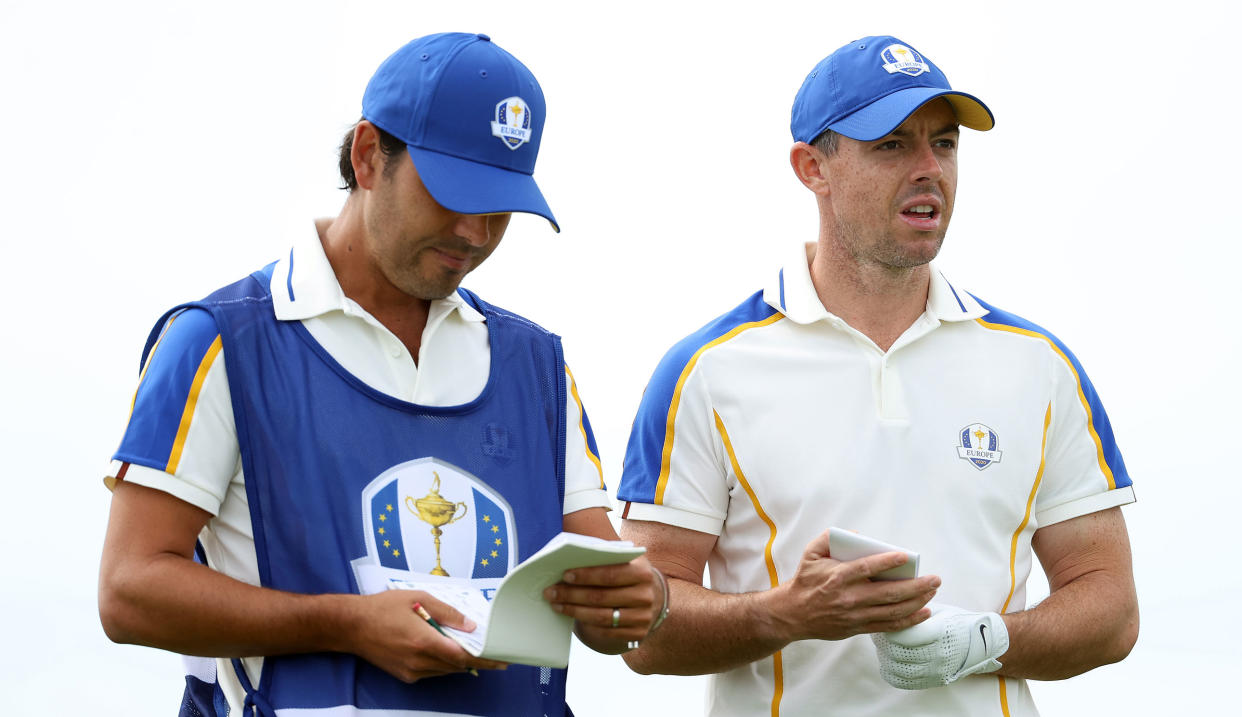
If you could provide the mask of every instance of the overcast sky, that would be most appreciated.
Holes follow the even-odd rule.
[[[15,713],[172,714],[181,693],[179,664],[165,652],[108,643],[95,612],[96,575],[110,497],[99,480],[120,437],[146,332],[166,307],[201,296],[286,253],[293,237],[340,208],[334,148],[358,115],[364,83],[384,57],[413,37],[440,31],[484,32],[534,70],[547,96],[548,119],[536,176],[564,231],[556,236],[540,218],[516,217],[501,248],[465,285],[560,334],[596,431],[609,485],[615,489],[630,423],[649,374],[667,346],[761,287],[792,245],[815,238],[815,204],[788,168],[790,102],[806,73],[831,50],[862,35],[894,34],[939,64],[956,87],[984,99],[998,118],[994,132],[962,134],[957,209],[938,265],[958,286],[1055,331],[1080,358],[1105,402],[1140,501],[1127,508],[1143,621],[1140,643],[1126,661],[1070,681],[1033,686],[1045,714],[1084,714],[1092,707],[1130,715],[1207,714],[1242,668],[1236,517],[1240,474],[1232,454],[1240,425],[1238,172],[1236,3],[1191,0],[1153,5],[1132,2],[730,3],[80,2],[0,0],[0,116],[5,162],[2,174],[5,349],[0,355],[0,437],[10,468],[0,536],[7,576],[0,600],[4,640],[0,701]],[[578,715],[695,714],[703,710],[703,678],[646,678],[576,645],[568,694]]]

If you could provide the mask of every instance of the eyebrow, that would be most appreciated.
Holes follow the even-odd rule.
[[[960,125],[956,123],[951,123],[930,134],[932,136],[939,136],[954,133],[960,133]],[[908,137],[911,133],[898,127],[888,134],[900,137]]]

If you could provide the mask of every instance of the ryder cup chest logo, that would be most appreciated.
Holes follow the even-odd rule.
[[[354,561],[355,570],[367,565],[419,574],[471,579],[504,577],[516,562],[517,550],[513,512],[507,501],[482,481],[456,466],[432,457],[427,457],[396,465],[385,471],[364,489],[361,496],[362,522],[366,537],[367,555]]]
[[[890,74],[901,73],[914,77],[930,71],[930,67],[916,51],[906,46],[899,44],[893,44],[886,47],[880,54],[885,63],[881,66]]]
[[[959,432],[957,450],[959,458],[966,460],[980,470],[986,469],[993,463],[997,463],[1001,461],[1002,452],[999,448],[999,438],[997,433],[987,426],[980,423],[974,423],[965,427]]]
[[[532,120],[529,106],[520,97],[514,96],[501,101],[496,106],[494,119],[491,123],[492,134],[502,140],[511,150],[515,150],[531,138],[531,128]]]

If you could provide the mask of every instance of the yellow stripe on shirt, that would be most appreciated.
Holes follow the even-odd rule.
[[[1029,522],[1033,505],[1041,482],[1046,463],[1046,451],[1048,430],[1050,425],[1052,407],[1050,402],[1046,408],[1041,445],[1040,461],[1034,481],[1027,500],[1024,516],[1014,533],[1011,540],[1011,551],[1009,565],[1011,584],[1009,591],[1002,607],[999,613],[1005,614],[1016,589],[1016,565],[1017,547],[1019,539]],[[1011,717],[1007,699],[1007,686],[1004,677],[998,675],[999,683],[999,696],[1003,717]]]
[[[769,529],[770,535],[764,549],[764,555],[770,581],[770,587],[776,588],[779,584],[779,579],[772,552],[773,545],[777,534],[776,525],[763,509],[755,492],[747,480],[739,464],[732,444],[722,420],[717,412],[713,411],[716,427],[720,434],[735,475],[750,499],[756,513]],[[779,717],[779,707],[783,693],[783,667],[781,651],[776,651],[773,656],[774,692],[771,704],[771,717]]]
[[[591,450],[585,426],[584,414],[584,410],[573,375],[566,364],[564,368],[570,382],[571,394],[578,407],[579,414],[578,425],[580,431],[582,435],[585,449],[588,459],[595,465],[599,473],[601,489],[606,489],[604,481],[601,462],[598,456]]]
[[[657,482],[654,500],[654,504],[663,505],[663,499],[670,473],[671,457],[674,435],[674,425],[684,384],[703,353],[707,350],[728,341],[747,330],[772,324],[784,318],[782,313],[777,312],[762,320],[742,324],[701,347],[694,353],[682,371],[675,386],[666,423],[666,432],[663,447],[660,472]]]
[[[195,410],[198,398],[205,378],[210,368],[222,347],[221,337],[217,335],[201,361],[194,377],[170,455],[165,471],[170,474],[175,474],[178,466]]]
[[[981,318],[975,320],[981,325],[989,329],[1006,331],[1044,340],[1069,367],[1075,377],[1078,397],[1084,409],[1087,419],[1087,428],[1097,450],[1097,458],[1100,469],[1105,477],[1110,490],[1116,489],[1116,483],[1112,470],[1108,465],[1103,453],[1102,444],[1094,425],[1092,411],[1082,389],[1081,377],[1072,362],[1054,341],[1048,335],[1022,328],[988,322]]]
[[[1046,459],[1046,445],[1048,430],[1050,425],[1052,408],[1049,402],[1045,415],[1041,445],[1041,454],[1039,466],[1027,501],[1024,517],[1013,534],[1011,541],[1011,551],[1009,565],[1011,580],[1011,586],[1000,612],[1005,614],[1016,587],[1016,563],[1017,547],[1019,539],[1029,522],[1033,506],[1045,467]]]

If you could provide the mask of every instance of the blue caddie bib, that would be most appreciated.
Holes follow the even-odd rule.
[[[174,309],[158,322],[144,352],[144,361],[169,316],[185,307],[202,308],[212,313],[221,334],[262,586],[302,594],[359,592],[357,572],[370,566],[471,579],[499,578],[561,531],[564,486],[565,376],[559,338],[527,320],[490,305],[464,289],[460,294],[486,318],[491,352],[490,376],[481,394],[468,404],[448,407],[418,406],[376,391],[345,370],[313,338],[299,321],[278,321],[271,306],[270,266],[197,302]],[[247,695],[247,713],[275,717],[281,710],[341,707],[495,715],[565,715],[565,670],[513,665],[506,670],[437,677],[406,685],[362,659],[338,652],[266,657],[258,685],[252,685],[234,660]],[[189,705],[209,715],[208,705]]]

